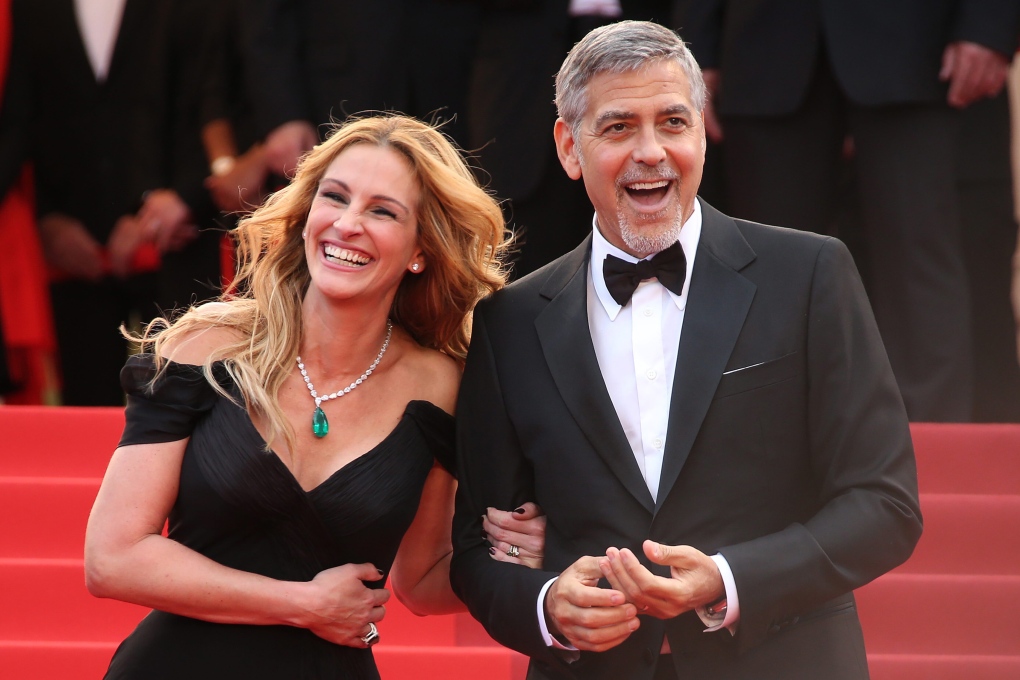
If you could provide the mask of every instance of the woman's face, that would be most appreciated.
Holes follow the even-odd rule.
[[[310,290],[331,300],[343,300],[364,296],[382,301],[393,296],[406,272],[421,273],[425,266],[417,235],[418,186],[404,157],[390,147],[359,143],[345,149],[330,165],[321,179],[306,222],[305,253],[312,283]]]

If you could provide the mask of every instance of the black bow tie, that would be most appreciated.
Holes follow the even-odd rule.
[[[686,275],[686,260],[681,244],[677,242],[668,248],[658,253],[649,260],[642,260],[636,263],[630,263],[612,255],[606,255],[603,266],[604,280],[611,295],[621,306],[625,306],[642,280],[657,278],[660,283],[676,295],[681,295]]]

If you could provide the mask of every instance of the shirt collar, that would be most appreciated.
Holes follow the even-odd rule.
[[[599,228],[596,214],[593,218],[593,232],[590,270],[595,292],[611,321],[615,321],[622,307],[610,294],[605,282],[602,267],[605,257],[610,254],[631,263],[638,262],[637,258],[611,244],[602,234]],[[686,275],[683,289],[679,295],[665,289],[679,310],[685,309],[690,284],[694,261],[702,229],[702,213],[699,200],[695,200],[693,212],[681,229],[679,241],[686,257]],[[645,259],[651,258],[655,254],[649,254]]]

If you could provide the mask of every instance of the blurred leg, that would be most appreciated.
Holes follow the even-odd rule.
[[[968,421],[972,415],[973,374],[970,299],[960,234],[960,213],[956,177],[958,114],[939,104],[851,109],[850,126],[855,142],[862,214],[872,269],[872,303],[911,421]]]
[[[1020,422],[1020,367],[1017,362],[1016,336],[1010,296],[1012,257],[1017,241],[1009,150],[1010,124],[1007,98],[1004,91],[998,98],[975,103],[963,112],[959,172],[964,250],[971,291],[975,372],[975,420],[985,422]]]

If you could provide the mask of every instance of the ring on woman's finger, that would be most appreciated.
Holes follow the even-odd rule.
[[[506,553],[510,557],[514,558],[518,558],[520,554],[520,548],[515,545],[510,545]]]
[[[375,644],[380,640],[380,635],[374,622],[369,622],[369,632],[364,636],[360,638],[363,643],[370,647]]]

